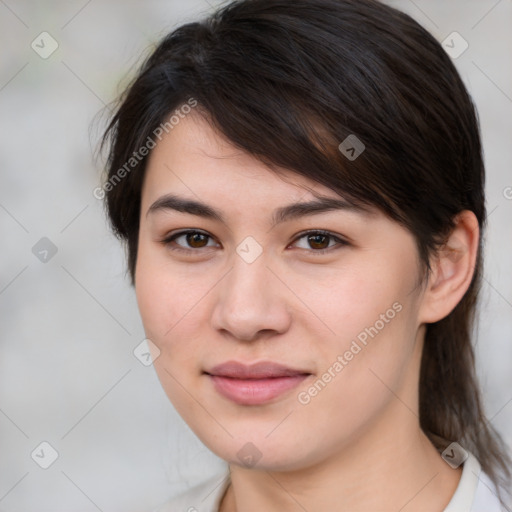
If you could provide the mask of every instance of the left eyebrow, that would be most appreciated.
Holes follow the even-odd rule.
[[[293,203],[275,210],[272,216],[272,227],[282,222],[302,217],[326,212],[336,210],[348,211],[363,216],[369,216],[373,214],[372,210],[361,205],[344,199],[333,198],[322,196],[315,200],[305,202]]]
[[[362,215],[367,216],[373,213],[370,209],[358,204],[342,199],[321,196],[316,200],[294,203],[275,209],[271,217],[272,223],[272,227],[280,223],[299,218],[335,210],[341,210],[353,212]],[[146,215],[164,210],[172,210],[218,221],[226,225],[225,213],[205,203],[171,194],[166,194],[155,201],[149,208]]]

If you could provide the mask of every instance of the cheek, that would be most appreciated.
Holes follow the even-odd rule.
[[[171,264],[162,252],[142,247],[139,253],[136,272],[136,296],[139,310],[146,336],[159,348],[160,354],[154,365],[164,388],[171,397],[175,392],[176,381],[168,378],[171,373],[179,382],[189,385],[200,372],[201,361],[199,356],[204,353],[204,342],[210,338],[205,331],[208,327],[209,314],[207,310],[213,288],[218,280],[212,272],[207,270],[199,271],[191,266]]]
[[[135,289],[138,306],[147,336],[154,338],[154,342],[163,348],[172,340],[175,332],[186,324],[185,320],[188,314],[193,313],[194,304],[197,304],[201,295],[205,280],[177,266],[171,268],[168,260],[163,252],[147,246],[150,244],[141,243],[137,260]]]
[[[374,266],[360,272],[351,267],[351,273],[331,286],[322,287],[323,293],[319,295],[312,292],[311,287],[303,289],[310,290],[303,298],[329,328],[329,334],[316,338],[310,348],[313,354],[321,355],[318,368],[318,380],[313,388],[305,388],[301,403],[308,402],[306,408],[310,407],[326,418],[332,416],[339,427],[345,426],[350,432],[354,427],[350,420],[363,423],[394,396],[392,391],[397,390],[405,377],[414,354],[415,345],[417,306],[414,296],[411,292],[415,270],[411,261],[411,269],[404,263],[400,268],[387,263],[385,271]],[[404,280],[403,275],[411,277]],[[338,405],[334,410],[332,404]]]
[[[165,327],[170,323],[172,310],[168,302],[171,288],[162,278],[163,276],[158,272],[157,268],[144,258],[143,255],[139,255],[136,272],[136,283],[135,288],[137,303],[146,334],[154,343],[161,347],[163,334],[169,327]]]
[[[178,273],[169,271],[157,260],[149,258],[142,249],[138,258],[135,290],[139,310],[146,336],[159,348],[158,357],[154,360],[153,365],[163,389],[174,406],[187,421],[193,421],[188,416],[191,405],[190,396],[185,390],[191,389],[197,364],[194,354],[198,352],[197,335],[189,322],[194,313],[194,303],[199,308],[198,299],[190,278],[180,278]]]
[[[317,450],[325,450],[326,456],[332,448],[332,443],[344,445],[348,445],[358,437],[365,427],[377,420],[388,406],[407,404],[413,408],[414,385],[409,386],[405,396],[401,385],[407,380],[414,351],[414,332],[407,316],[411,313],[401,298],[402,310],[397,313],[393,309],[393,318],[383,326],[369,313],[366,324],[360,316],[357,321],[345,316],[350,325],[339,323],[338,327],[341,334],[330,346],[330,354],[322,360],[323,366],[308,387],[298,390],[297,400],[301,417],[308,426],[302,434],[306,435],[309,428],[323,432],[326,442],[318,441]],[[385,307],[382,311],[385,315],[389,308]]]
[[[359,266],[355,264],[344,270],[339,270],[329,275],[317,276],[317,280],[298,278],[303,280],[301,285],[294,288],[301,290],[300,297],[310,310],[309,317],[316,316],[329,329],[328,338],[328,344],[335,344],[338,350],[350,345],[351,341],[359,336],[362,343],[369,335],[367,329],[371,329],[377,321],[379,331],[384,329],[397,313],[391,307],[403,294],[391,276],[392,272],[387,271],[387,279],[383,279],[382,274],[370,266]],[[382,325],[381,315],[384,315],[386,323]]]

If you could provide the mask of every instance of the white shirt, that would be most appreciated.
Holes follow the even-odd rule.
[[[461,478],[456,490],[449,503],[443,512],[502,512],[496,489],[487,475],[481,471],[480,463],[470,452],[464,464]],[[221,501],[230,483],[229,470],[225,473],[216,475],[186,491],[157,508],[152,512],[218,512]]]

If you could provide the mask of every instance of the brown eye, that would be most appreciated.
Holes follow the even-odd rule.
[[[172,250],[188,252],[200,252],[197,250],[212,246],[207,243],[212,237],[202,232],[194,230],[188,230],[179,232],[165,238],[162,242],[163,244]],[[184,240],[182,242],[178,243],[180,239]]]
[[[201,233],[195,232],[191,232],[184,235],[187,242],[192,247],[196,248],[200,248],[205,246],[205,240],[207,243],[207,236]]]
[[[329,236],[327,235],[320,234],[317,234],[313,235],[308,235],[308,243],[313,247],[311,248],[320,249],[324,249],[328,247],[329,240]],[[327,240],[327,245],[326,243]]]
[[[296,239],[295,244],[300,240],[306,240],[307,248],[303,245],[300,249],[305,249],[314,254],[319,255],[341,247],[349,245],[349,243],[337,236],[329,232],[321,231],[311,231],[304,233]]]

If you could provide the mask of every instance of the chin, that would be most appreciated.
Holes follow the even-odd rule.
[[[214,439],[201,437],[202,442],[214,453],[229,464],[242,468],[265,471],[282,472],[301,470],[315,464],[316,458],[312,452],[305,451],[306,445],[302,442],[302,450],[298,450],[301,443],[297,441],[298,437],[287,436],[290,442],[285,444],[283,438],[276,435],[274,439],[267,437],[268,429],[263,433],[259,434],[253,431],[247,436],[240,435],[227,439],[225,435],[221,443],[218,437]]]

